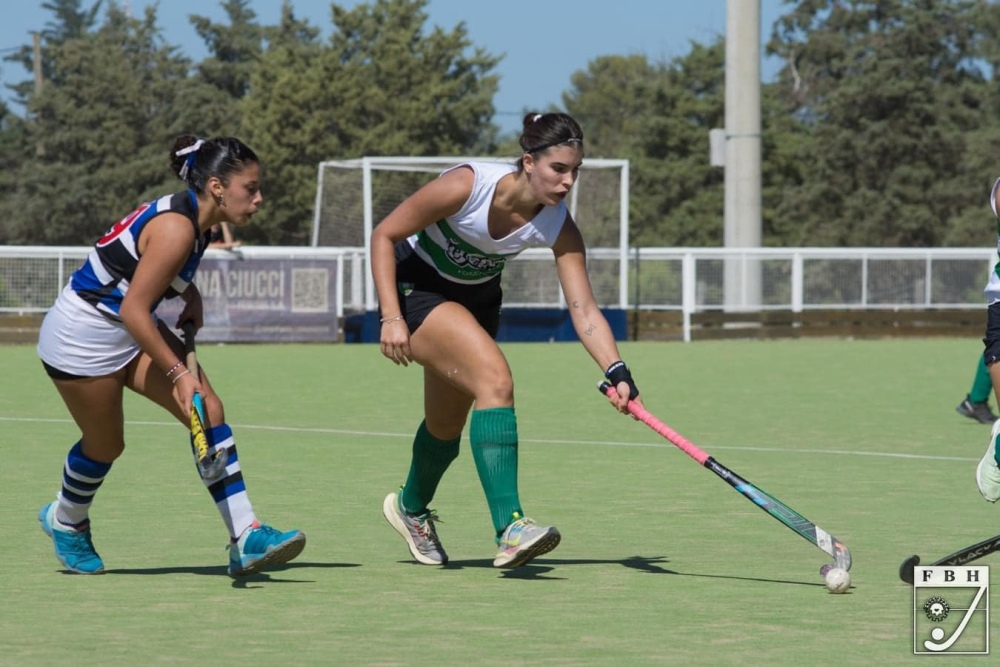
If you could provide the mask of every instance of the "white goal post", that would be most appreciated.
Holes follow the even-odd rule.
[[[410,157],[388,156],[325,161],[318,164],[316,196],[311,241],[312,247],[364,247],[366,258],[370,256],[370,238],[373,227],[411,193],[449,167],[466,162],[513,162],[512,158],[480,157]],[[613,248],[617,251],[613,266],[605,260],[601,271],[600,290],[595,283],[595,292],[602,307],[627,308],[629,269],[629,160],[586,158],[567,204],[571,213],[579,225],[588,248]],[[557,283],[522,268],[516,288],[511,290],[505,283],[505,304],[529,307],[566,306]],[[370,312],[378,307],[370,267],[365,268],[365,306]],[[594,271],[588,254],[588,268]],[[544,267],[547,273],[554,274],[550,267]]]

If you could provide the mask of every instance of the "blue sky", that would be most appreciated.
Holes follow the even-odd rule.
[[[464,21],[471,41],[494,55],[506,55],[496,70],[500,77],[499,90],[493,101],[497,111],[496,121],[505,132],[519,128],[523,110],[558,105],[573,73],[585,69],[590,61],[601,55],[645,54],[651,61],[667,60],[688,53],[690,42],[708,43],[725,32],[727,0],[563,0],[506,0],[502,3],[479,0],[431,0],[427,6],[428,24],[449,29]],[[207,53],[187,19],[192,13],[222,22],[225,17],[219,0],[118,0],[118,4],[128,4],[137,16],[148,6],[158,5],[157,19],[166,40],[197,61]],[[41,7],[41,0],[16,0],[5,4],[0,29],[0,52],[31,42],[31,32],[42,29],[53,15]],[[331,0],[292,0],[295,13],[329,35],[332,28]],[[786,11],[785,0],[760,0],[762,37],[766,41],[774,22]],[[251,5],[261,23],[276,23],[280,15],[281,0],[253,0]],[[9,83],[30,79],[30,74],[14,63],[0,62],[0,82]],[[768,60],[763,63],[763,78],[768,79],[780,65]],[[342,0],[336,4],[347,7],[357,5],[359,0]],[[82,0],[81,5],[90,8],[95,0]],[[755,0],[729,0],[748,3]]]

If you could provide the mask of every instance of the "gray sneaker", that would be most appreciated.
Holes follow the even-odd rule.
[[[507,527],[498,541],[499,550],[493,562],[494,567],[501,568],[515,568],[526,564],[533,559],[554,549],[560,543],[561,535],[555,526],[540,526],[530,518],[521,517],[515,512],[514,517],[515,521]]]
[[[1000,497],[1000,469],[996,457],[997,440],[1000,435],[1000,421],[996,421],[992,429],[989,444],[983,457],[978,465],[976,476],[978,488],[985,499],[990,502],[996,502]]]
[[[383,503],[383,514],[388,522],[405,540],[412,556],[420,563],[430,565],[443,565],[448,562],[448,558],[436,534],[435,522],[440,520],[433,510],[426,509],[418,514],[411,514],[404,511],[400,504],[401,491],[397,493],[391,493],[386,496]]]
[[[984,424],[992,424],[999,418],[992,411],[987,401],[977,403],[971,402],[967,396],[956,408],[957,413]]]

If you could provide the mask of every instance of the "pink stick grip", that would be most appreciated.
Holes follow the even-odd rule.
[[[649,412],[639,404],[630,400],[627,405],[630,413],[702,465],[707,461],[709,455]],[[605,382],[599,386],[605,394],[611,396],[613,392],[616,394],[614,387]]]

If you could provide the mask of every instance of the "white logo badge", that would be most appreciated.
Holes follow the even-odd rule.
[[[989,568],[985,566],[915,566],[914,571],[913,624],[914,654],[921,655],[984,655],[989,653]]]

